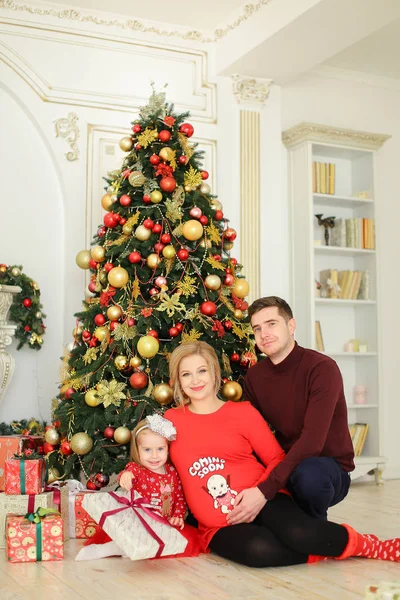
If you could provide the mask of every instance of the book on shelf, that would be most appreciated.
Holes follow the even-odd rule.
[[[347,219],[340,218],[336,219],[330,237],[330,246],[374,250],[375,248],[375,223],[373,218],[351,218]]]
[[[337,271],[332,268],[329,272],[333,273],[336,271],[337,275],[337,285],[336,289],[337,293],[336,298],[350,300],[369,300],[369,271],[357,271],[349,270]],[[320,271],[320,277],[321,285],[327,271],[328,270]]]
[[[323,296],[329,298],[336,299],[340,297],[340,287],[338,283],[338,273],[337,269],[327,269],[320,271],[319,281],[321,285],[321,291],[323,292]]]
[[[320,321],[316,321],[315,324],[315,346],[316,350],[320,352],[324,352],[324,345],[322,335],[322,331],[320,323]]]
[[[357,457],[361,456],[365,444],[367,433],[368,433],[369,425],[365,423],[355,423],[349,425],[349,430],[351,438],[353,444],[354,452],[355,456]]]
[[[313,193],[335,195],[335,164],[331,163],[325,163],[313,161],[312,166],[312,171]]]

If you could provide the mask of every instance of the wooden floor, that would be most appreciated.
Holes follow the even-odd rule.
[[[258,600],[354,600],[363,598],[366,585],[383,581],[400,580],[400,564],[359,558],[342,561],[329,560],[323,563],[282,568],[252,569],[241,567],[212,555],[203,556],[198,558],[132,562],[128,559],[111,558],[88,562],[74,562],[74,556],[83,543],[77,540],[66,542],[66,559],[61,562],[49,562],[22,564],[8,564],[3,555],[0,559],[0,600],[96,599],[119,600],[231,600],[235,599]],[[331,510],[331,520],[349,523],[364,533],[375,533],[382,537],[400,537],[400,481],[388,481],[380,488],[371,483],[353,484],[349,497],[336,508]]]

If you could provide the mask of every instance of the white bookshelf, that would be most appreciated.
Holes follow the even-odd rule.
[[[379,238],[375,250],[330,246],[325,245],[324,228],[318,225],[316,214],[323,214],[323,218],[333,216],[337,219],[362,218],[374,219],[379,212],[379,202],[375,188],[375,153],[388,137],[363,132],[347,131],[310,124],[301,124],[283,133],[283,140],[288,150],[289,194],[290,198],[292,257],[292,303],[297,324],[296,339],[300,345],[316,349],[315,322],[320,321],[325,353],[336,361],[342,373],[350,423],[368,423],[369,429],[361,458],[357,457],[353,479],[373,473],[377,482],[381,483],[381,475],[385,462],[381,432],[380,363],[379,308]],[[369,299],[357,300],[316,297],[315,284],[321,271],[326,269],[369,271]],[[312,162],[335,163],[335,193],[331,195],[313,192]],[[367,352],[345,352],[345,344],[354,338],[367,345]],[[362,384],[368,390],[365,404],[354,404],[354,387]]]

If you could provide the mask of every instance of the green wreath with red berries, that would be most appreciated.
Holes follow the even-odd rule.
[[[17,350],[21,349],[25,345],[36,350],[40,350],[43,343],[43,336],[45,332],[45,326],[43,322],[44,315],[42,311],[42,305],[40,301],[40,290],[38,284],[29,277],[22,273],[22,266],[0,264],[0,290],[2,285],[20,286],[21,292],[13,296],[13,302],[10,308],[9,319],[18,325],[14,334],[18,341]]]

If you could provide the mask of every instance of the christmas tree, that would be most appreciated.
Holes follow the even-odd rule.
[[[80,251],[75,260],[80,268],[90,270],[89,297],[84,303],[84,310],[78,313],[73,348],[64,358],[62,384],[54,412],[55,426],[47,431],[45,450],[48,455],[51,478],[76,476],[83,470],[91,490],[106,485],[111,474],[121,472],[129,458],[130,431],[140,419],[156,411],[162,413],[173,401],[173,391],[169,384],[168,356],[180,342],[200,339],[212,345],[219,357],[223,379],[222,398],[239,401],[243,392],[240,383],[249,366],[256,362],[251,329],[246,319],[248,284],[240,274],[241,266],[230,254],[236,235],[223,214],[221,203],[213,196],[207,183],[208,173],[201,168],[201,154],[190,140],[195,130],[187,120],[189,114],[175,114],[172,106],[166,104],[165,93],[153,91],[148,104],[140,110],[139,119],[133,122],[132,135],[121,139],[120,148],[127,153],[120,170],[109,173],[106,192],[101,201],[106,213],[89,250]]]

